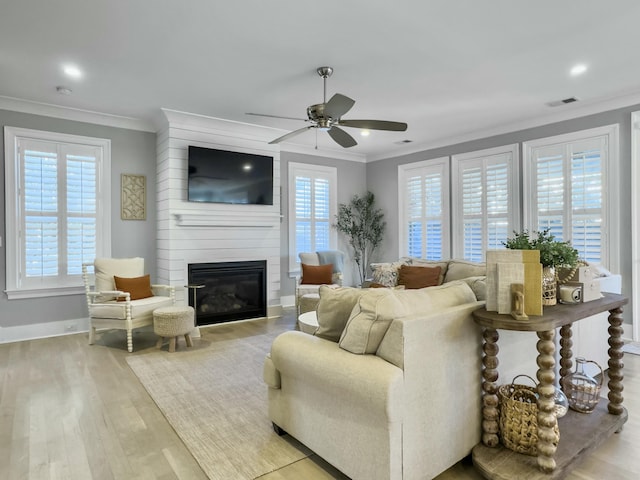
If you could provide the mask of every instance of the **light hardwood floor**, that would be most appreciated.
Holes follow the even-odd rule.
[[[13,480],[59,479],[63,480],[152,479],[207,480],[205,475],[126,363],[127,352],[124,331],[102,333],[95,346],[88,346],[86,333],[53,338],[0,345],[0,479]],[[637,453],[640,445],[640,356],[626,354],[625,359],[625,405],[629,412],[629,419],[622,433],[611,438],[567,478],[571,480],[634,479],[640,478],[640,457]],[[347,478],[315,455],[263,476],[260,480],[326,480]],[[265,332],[284,324],[294,325],[293,315],[288,314],[279,319],[236,323],[221,336],[214,327],[202,329],[203,339],[212,342]],[[481,480],[480,476],[468,462],[461,462],[439,476],[437,480]],[[156,338],[152,331],[141,329],[134,334],[134,356],[154,347]]]

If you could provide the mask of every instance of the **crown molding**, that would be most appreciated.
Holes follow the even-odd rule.
[[[27,100],[4,96],[0,96],[0,109],[75,121],[119,128],[149,132],[155,132],[156,130],[153,123],[140,119],[97,112],[52,104]]]
[[[561,107],[549,107],[560,110],[548,114],[489,128],[466,133],[412,146],[399,153],[391,155],[382,153],[368,156],[368,161],[375,161],[399,157],[421,152],[432,149],[444,147],[466,142],[519,131],[588,116],[640,104],[640,92],[631,93],[603,98],[596,101],[572,104]]]

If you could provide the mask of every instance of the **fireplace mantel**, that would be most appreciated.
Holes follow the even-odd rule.
[[[257,215],[242,216],[199,213],[188,213],[173,213],[176,225],[182,227],[224,227],[243,228],[241,227],[253,228],[258,227],[271,228],[278,225],[281,219],[281,215],[272,213]]]

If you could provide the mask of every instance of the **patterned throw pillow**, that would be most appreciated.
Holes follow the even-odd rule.
[[[398,277],[400,266],[407,264],[404,262],[392,262],[388,263],[371,263],[372,275],[372,282],[387,287],[394,287],[398,285]]]

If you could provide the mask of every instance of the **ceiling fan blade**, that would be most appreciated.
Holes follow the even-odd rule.
[[[285,119],[296,120],[305,121],[309,121],[308,119],[302,118],[290,117],[273,115],[265,114],[246,112],[245,115],[259,116],[272,118]]]
[[[348,148],[357,145],[357,143],[354,138],[345,131],[335,126],[332,126],[328,133],[334,141],[343,147]]]
[[[330,117],[334,119],[338,119],[352,108],[355,103],[355,101],[350,98],[338,93],[331,97],[331,98],[326,104],[324,108],[324,117]]]
[[[276,144],[286,140],[292,137],[302,133],[308,130],[308,129],[315,128],[314,126],[307,126],[300,129],[295,130],[284,135],[268,143],[271,144]]]
[[[381,130],[396,131],[406,131],[407,127],[407,124],[402,122],[385,121],[379,120],[340,120],[339,125],[343,126],[359,128],[364,129]]]

